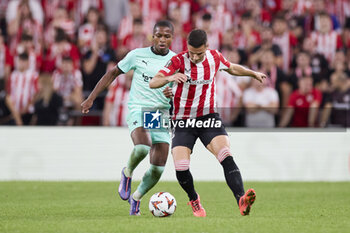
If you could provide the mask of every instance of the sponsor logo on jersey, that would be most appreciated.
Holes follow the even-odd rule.
[[[209,84],[214,80],[208,79],[210,80],[192,80],[191,77],[187,76],[187,80],[186,83],[192,85],[200,85]]]
[[[154,77],[148,76],[144,73],[143,72],[142,76],[145,82],[148,82]]]

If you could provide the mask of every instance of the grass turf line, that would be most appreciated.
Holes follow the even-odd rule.
[[[141,210],[142,216],[129,216],[129,204],[118,197],[117,190],[118,182],[0,182],[0,233],[8,233],[38,233],[63,232],[67,233],[116,232],[241,232],[350,232],[350,182],[317,182],[313,183],[305,182],[245,182],[245,188],[254,188],[258,195],[250,216],[241,216],[235,200],[231,192],[224,182],[195,182],[196,189],[201,197],[201,202],[207,212],[207,218],[196,218],[192,215],[191,208],[185,204],[188,200],[185,194],[176,182],[160,182],[144,197],[141,203]],[[155,218],[148,212],[148,202],[151,195],[159,191],[167,191],[174,195],[177,201],[177,210],[173,216],[166,218]],[[132,191],[136,188],[138,183],[134,182]]]

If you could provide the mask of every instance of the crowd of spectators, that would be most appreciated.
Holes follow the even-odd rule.
[[[221,51],[231,62],[238,63],[267,74],[269,78],[264,84],[260,84],[247,77],[233,77],[224,72],[218,72],[216,89],[218,97],[218,108],[226,126],[255,127],[350,127],[350,1],[346,0],[0,0],[0,124],[15,125],[92,125],[125,126],[126,122],[128,96],[132,77],[132,72],[119,76],[105,93],[96,100],[90,115],[83,116],[79,113],[80,103],[88,95],[105,72],[119,62],[130,50],[151,45],[152,28],[155,22],[161,19],[170,19],[176,28],[171,49],[177,53],[186,50],[186,36],[194,28],[201,28],[208,33],[209,48]]]

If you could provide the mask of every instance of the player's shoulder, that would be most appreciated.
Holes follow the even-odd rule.
[[[150,51],[150,47],[146,47],[142,48],[137,48],[130,51],[129,54],[135,54],[133,55],[142,54],[149,53]]]
[[[215,59],[221,59],[219,58],[223,56],[218,50],[212,49],[207,49],[206,53],[207,55],[209,54]]]
[[[174,61],[178,60],[176,61],[180,61],[183,59],[180,59],[186,55],[188,51],[183,51],[183,52],[176,54],[175,52],[173,56],[172,55],[172,60]]]
[[[174,51],[170,50],[169,50],[169,54],[167,55],[170,55],[172,57],[177,55]]]
[[[212,54],[217,54],[217,55],[221,54],[218,50],[214,49],[207,49],[207,53],[208,52]]]

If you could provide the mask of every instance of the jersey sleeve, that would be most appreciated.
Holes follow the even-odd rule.
[[[132,50],[117,64],[117,67],[124,73],[126,73],[131,70],[135,68],[135,50]]]
[[[172,57],[167,63],[159,72],[167,76],[174,74],[175,72],[179,71],[179,70],[181,66],[181,60],[179,56],[177,55],[176,55]]]
[[[219,62],[220,62],[219,66],[219,70],[228,69],[229,69],[231,64],[220,52],[216,50],[217,53],[219,57]]]

